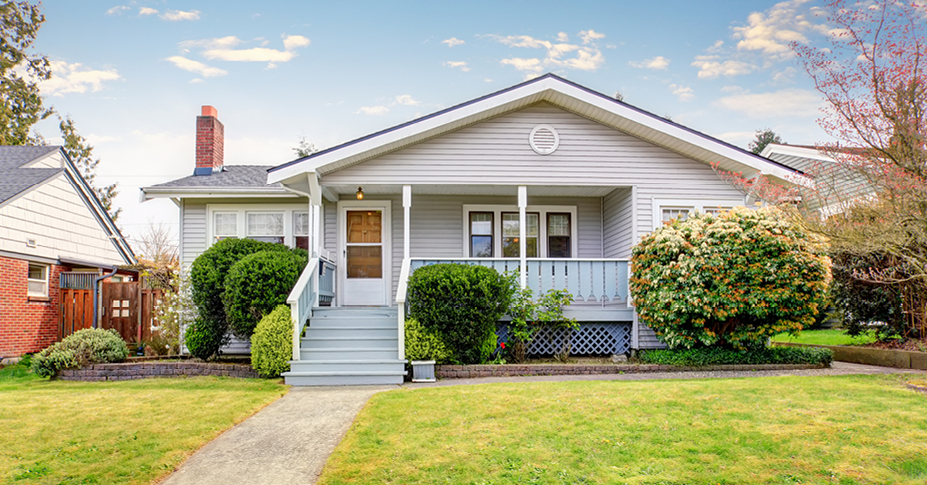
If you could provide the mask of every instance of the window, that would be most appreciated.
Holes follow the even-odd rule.
[[[502,212],[502,256],[515,258],[520,257],[520,248],[519,239],[520,235],[519,220],[519,213]],[[539,213],[526,213],[526,235],[527,243],[526,247],[527,257],[538,257],[539,219]]]
[[[256,213],[250,212],[247,215],[247,237],[254,240],[284,244],[284,214],[281,212]]]
[[[470,257],[493,257],[493,219],[494,214],[491,212],[471,212],[469,218]]]
[[[214,231],[215,242],[226,238],[238,238],[238,214],[233,212],[216,212],[214,215]]]
[[[309,250],[309,212],[293,212],[293,231],[295,239],[295,246],[302,249]]]
[[[571,214],[567,213],[547,213],[548,257],[555,258],[570,258],[572,245],[571,242]]]
[[[464,254],[469,257],[492,258],[519,258],[521,247],[520,221],[518,207],[512,205],[464,204],[463,209],[463,236]],[[549,258],[574,257],[577,253],[577,229],[572,223],[577,217],[577,206],[543,205],[527,205],[525,216],[525,249],[527,258]]]
[[[686,220],[689,216],[697,212],[705,214],[718,214],[723,211],[729,210],[737,206],[743,206],[743,200],[732,199],[724,200],[708,200],[686,199],[673,200],[665,199],[653,199],[653,227],[657,228],[674,219],[682,221]]]
[[[48,271],[49,267],[46,265],[35,263],[29,263],[28,268],[28,283],[27,296],[32,297],[48,297]]]

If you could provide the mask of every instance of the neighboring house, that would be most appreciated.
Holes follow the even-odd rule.
[[[213,172],[143,189],[145,197],[174,197],[181,209],[181,244],[185,263],[220,237],[271,238],[291,245],[304,243],[314,257],[291,296],[296,338],[307,318],[306,338],[298,339],[287,383],[299,384],[401,382],[404,362],[402,329],[406,278],[416,267],[439,262],[465,262],[516,272],[521,283],[540,293],[552,288],[568,288],[576,302],[565,310],[584,325],[574,336],[574,352],[614,353],[661,346],[651,329],[638,323],[627,289],[631,247],[644,235],[667,220],[696,211],[715,211],[744,204],[744,195],[718,177],[710,164],[751,177],[759,172],[786,182],[797,175],[797,171],[550,74],[269,169],[267,180],[254,175],[257,168],[211,165]],[[326,296],[333,296],[333,308],[321,308]],[[197,167],[211,166],[208,161],[201,162],[199,144]]]
[[[838,161],[815,146],[779,144],[770,143],[759,155],[802,172],[806,179],[802,191],[802,202],[810,208],[820,210],[825,214],[840,213],[856,200],[871,197],[874,193],[873,187],[863,175],[847,168],[846,163]],[[863,154],[864,150],[848,148],[844,149],[846,154]]]
[[[59,334],[59,282],[61,273],[85,273],[99,276],[104,269],[108,273],[118,265],[134,264],[136,260],[132,251],[90,187],[83,179],[61,147],[51,146],[0,146],[0,357],[12,357],[40,350],[55,342]]]

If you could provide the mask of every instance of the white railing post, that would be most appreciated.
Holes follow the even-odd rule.
[[[293,326],[293,361],[300,361],[300,337],[304,325],[311,316],[313,306],[317,298],[318,290],[318,277],[317,279],[319,257],[311,258],[287,298],[287,303],[290,307]]]
[[[410,212],[412,200],[411,193],[411,185],[403,185],[403,193],[404,227],[404,260],[410,259]]]
[[[398,309],[397,325],[398,335],[398,360],[405,360],[404,345],[405,306],[407,289],[407,283],[410,272],[411,262],[411,258],[404,258],[401,268],[397,290],[397,294],[396,298]]]
[[[526,265],[527,259],[527,241],[526,236],[527,232],[526,223],[527,195],[527,186],[518,186],[519,225],[520,271],[520,286],[524,289],[527,285],[527,269]]]

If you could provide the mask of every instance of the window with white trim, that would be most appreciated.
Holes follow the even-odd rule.
[[[696,212],[706,214],[718,214],[724,211],[733,209],[734,207],[743,205],[743,200],[729,199],[731,200],[704,200],[654,199],[653,202],[654,229],[661,226],[672,220],[679,220],[683,221]]]
[[[38,263],[29,263],[27,279],[28,283],[27,296],[32,297],[48,297],[48,287],[49,267],[50,266]]]
[[[295,246],[302,249],[309,250],[309,212],[293,212],[293,232],[295,240]]]
[[[227,238],[238,238],[238,214],[235,212],[215,212],[213,215],[213,227],[214,241],[218,241]]]
[[[285,239],[284,220],[284,212],[248,212],[246,215],[247,219],[246,238],[267,242],[283,244]]]
[[[503,205],[463,205],[464,219],[465,256],[487,258],[493,257],[514,258],[520,257],[520,220],[517,206]],[[576,206],[530,206],[526,207],[526,252],[528,258],[569,258],[575,256],[577,239],[576,228],[573,222],[576,218]]]

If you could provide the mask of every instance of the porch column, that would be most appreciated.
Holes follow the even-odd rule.
[[[404,246],[403,259],[410,259],[410,213],[412,197],[411,189],[411,185],[403,185],[403,193],[402,191],[403,199],[404,221],[403,227],[404,229]]]
[[[322,200],[321,189],[317,175],[314,173],[308,173],[308,181],[310,189],[310,217],[309,248],[310,258],[319,257],[321,246],[321,208]]]
[[[526,225],[527,191],[527,186],[518,186],[519,221],[520,275],[520,284],[523,289],[527,286],[527,269],[526,265],[527,253],[527,244],[526,236],[527,232]]]

